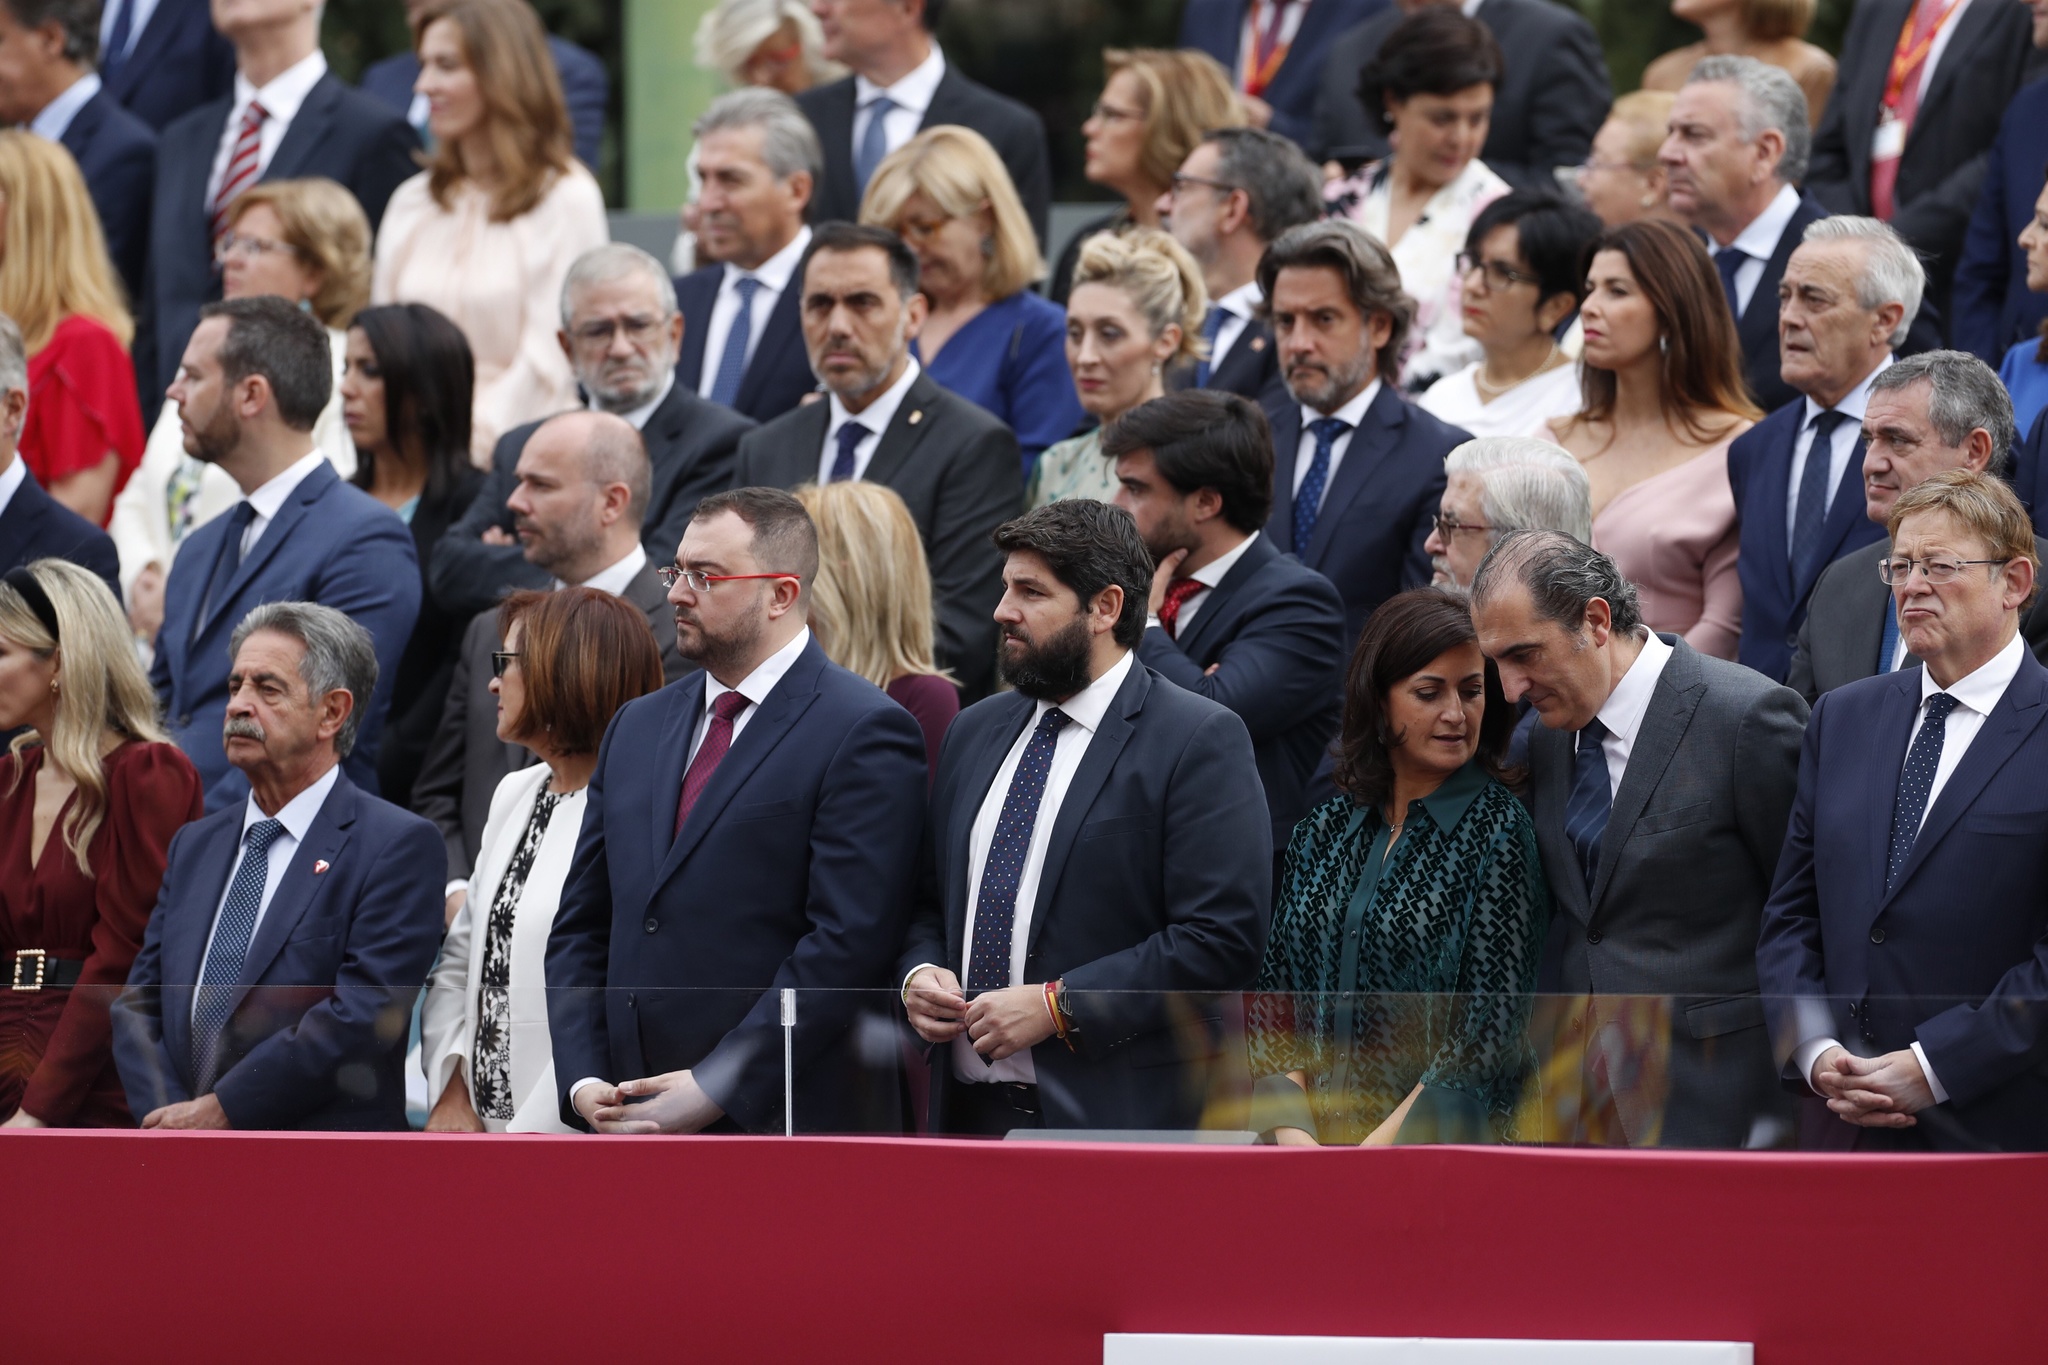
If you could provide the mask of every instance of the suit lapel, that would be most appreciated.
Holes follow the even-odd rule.
[[[799,318],[801,295],[801,279],[794,275],[779,295],[764,324],[764,330],[743,376],[734,405],[743,411],[758,402],[761,390],[778,368],[785,352],[792,346],[803,347]]]
[[[1033,950],[1043,930],[1049,907],[1082,822],[1113,769],[1133,730],[1130,718],[1138,714],[1150,686],[1150,673],[1134,656],[1131,670],[1099,725],[1062,800],[1048,842],[1027,940],[1027,954]]]
[[[1399,441],[1399,431],[1406,421],[1405,403],[1391,387],[1383,385],[1354,431],[1319,511],[1305,563],[1318,564],[1327,553],[1348,508],[1364,490],[1378,464]]]
[[[1798,566],[1791,600],[1795,605],[1806,600],[1821,572],[1841,554],[1841,545],[1859,523],[1867,518],[1867,508],[1862,477],[1865,443],[1859,433],[1824,522],[1822,538],[1823,552],[1815,561]]]
[[[1561,875],[1551,878],[1553,895],[1582,925],[1592,918],[1587,893],[1577,859],[1563,831],[1564,815],[1569,802],[1574,763],[1574,740],[1568,732],[1554,731],[1539,721],[1530,741],[1539,849],[1551,850],[1545,866],[1564,869]]]
[[[1277,547],[1291,551],[1306,564],[1312,564],[1304,546],[1294,545],[1292,520],[1293,480],[1301,431],[1299,406],[1290,400],[1284,406],[1267,412],[1271,429],[1275,458],[1273,504],[1267,527]]]
[[[46,504],[50,501],[31,472],[24,470],[23,480],[4,509],[0,509],[0,547],[6,547],[0,564],[13,564],[21,550],[37,546],[41,524],[47,519]]]
[[[939,393],[938,386],[921,372],[906,394],[887,428],[882,434],[867,469],[862,476],[865,481],[886,484],[903,469],[926,432],[934,426],[936,414],[932,410]]]
[[[213,869],[214,874],[189,889],[187,906],[165,919],[162,974],[167,989],[183,988],[189,1013],[190,991],[200,978],[205,944],[232,870],[241,833],[242,806],[237,804],[227,813],[194,830],[195,847],[180,851],[182,864]]]
[[[1877,657],[1882,641],[1889,591],[1875,572],[1876,557],[1866,560],[1860,551],[1850,569],[1850,583],[1853,605],[1840,625],[1839,639],[1844,656],[1844,672],[1853,677],[1869,676],[1878,672]]]
[[[723,266],[703,272],[694,272],[677,282],[678,306],[685,319],[685,331],[680,345],[676,369],[676,385],[696,391],[701,383],[708,326]]]
[[[1268,537],[1262,536],[1246,548],[1244,553],[1202,602],[1192,628],[1186,637],[1177,641],[1183,652],[1199,662],[1209,660],[1210,637],[1219,629],[1229,603],[1263,567],[1278,555]]]
[[[300,482],[244,558],[224,589],[208,604],[208,617],[199,625],[202,633],[217,621],[228,604],[238,598],[279,550],[292,531],[308,514],[308,509],[340,480],[331,465],[324,461]]]
[[[671,693],[669,710],[654,758],[656,772],[652,787],[649,834],[652,847],[668,849],[674,862],[675,846],[679,844],[676,815],[691,742],[697,723],[704,713],[705,673],[696,670],[679,683]],[[659,877],[665,878],[671,870],[666,859]]]
[[[1972,4],[1956,20],[1956,29],[1935,69],[1924,94],[1917,107],[1912,126],[1908,132],[1908,146],[1914,141],[1928,115],[1936,114],[1965,69],[1976,69],[1972,51],[1986,27],[1999,21],[2001,6]]]
[[[333,109],[341,101],[343,86],[330,74],[323,74],[309,92],[298,112],[292,119],[261,177],[265,182],[289,179],[302,173],[320,144],[334,127]]]
[[[1262,372],[1269,360],[1269,352],[1272,344],[1270,328],[1255,317],[1247,323],[1223,360],[1211,373],[1209,388],[1256,396],[1261,386]]]
[[[1632,829],[1656,789],[1684,737],[1700,699],[1703,687],[1697,658],[1683,640],[1673,640],[1674,652],[1658,680],[1630,753],[1603,838],[1591,902],[1596,916]]]
[[[261,979],[324,886],[314,867],[324,862],[331,868],[338,861],[350,838],[349,831],[356,819],[357,791],[344,774],[337,781],[296,850],[267,907],[244,960],[231,1008],[238,1008],[250,988]]]
[[[1876,721],[1863,741],[1879,765],[1871,779],[1867,856],[1862,860],[1870,877],[1869,895],[1858,903],[1882,909],[1885,895],[1892,821],[1899,777],[1903,769],[1912,725],[1918,709],[1921,680],[1917,668],[1886,675],[1887,685],[1881,697]]]
[[[1774,442],[1768,447],[1762,469],[1752,476],[1761,480],[1766,496],[1766,513],[1760,526],[1752,520],[1745,522],[1743,531],[1760,542],[1760,550],[1770,568],[1774,582],[1790,606],[1799,600],[1787,542],[1785,520],[1791,495],[1790,477],[1793,455],[1804,418],[1803,399],[1795,420],[1787,424],[1789,434],[1785,440]]]
[[[826,432],[830,423],[830,406],[827,400],[799,406],[793,413],[777,419],[761,430],[780,432],[781,424],[788,423],[787,438],[764,443],[767,447],[762,463],[768,476],[760,481],[772,486],[786,488],[817,481]]]

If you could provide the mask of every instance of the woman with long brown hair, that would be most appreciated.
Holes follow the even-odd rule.
[[[1740,633],[1741,591],[1737,568],[1738,522],[1727,470],[1727,447],[1761,416],[1744,388],[1740,349],[1716,269],[1697,236],[1671,223],[1647,219],[1607,230],[1590,247],[1581,315],[1584,337],[1581,411],[1545,425],[1543,432],[1582,461],[1592,486],[1594,542],[1640,590],[1644,618],[1653,630],[1680,634],[1700,652],[1733,660]]]

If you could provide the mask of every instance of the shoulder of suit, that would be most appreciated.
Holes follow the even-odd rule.
[[[906,420],[920,412],[935,420],[950,420],[969,426],[993,430],[1010,431],[1008,425],[978,405],[947,390],[929,377],[929,372],[922,372],[898,409],[898,420]]]
[[[1734,662],[1703,654],[1696,654],[1702,680],[1706,684],[1709,695],[1746,710],[1767,702],[1781,701],[1786,698],[1798,700],[1804,710],[1803,698],[1791,689],[1754,670]]]
[[[812,87],[794,96],[796,103],[808,114],[812,115],[830,108],[836,102],[842,101],[850,105],[854,98],[855,78],[850,75],[838,80]]]
[[[166,148],[186,148],[193,157],[211,158],[215,150],[213,139],[205,132],[211,125],[223,124],[234,106],[231,94],[194,108],[167,123],[158,134],[161,145]]]

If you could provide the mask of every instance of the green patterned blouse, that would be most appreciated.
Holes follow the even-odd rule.
[[[1531,1057],[1525,1029],[1550,904],[1531,821],[1520,801],[1473,762],[1460,769],[1432,794],[1410,805],[1403,836],[1388,854],[1389,830],[1378,809],[1358,809],[1343,795],[1314,808],[1296,827],[1288,849],[1279,900],[1249,1022],[1252,1075],[1260,1078],[1263,1116],[1256,1127],[1306,1126],[1324,1143],[1358,1143],[1421,1082],[1434,1112],[1483,1118],[1495,1139],[1506,1135]],[[1305,1071],[1309,1084],[1305,1113],[1287,1072]]]

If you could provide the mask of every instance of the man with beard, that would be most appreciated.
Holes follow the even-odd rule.
[[[1445,463],[1447,480],[1432,533],[1425,545],[1431,558],[1432,586],[1468,594],[1480,563],[1503,535],[1516,530],[1555,530],[1590,545],[1592,513],[1589,480],[1580,461],[1555,443],[1531,437],[1482,437],[1453,448]]]
[[[895,234],[879,228],[829,222],[816,230],[799,272],[802,325],[812,367],[828,392],[828,401],[808,404],[746,435],[740,443],[737,484],[787,488],[852,478],[875,481],[900,494],[918,528],[929,562],[938,619],[936,654],[971,701],[992,688],[995,629],[990,614],[1002,593],[1001,560],[988,535],[1020,509],[1023,498],[1021,463],[1015,434],[987,411],[942,389],[926,375],[908,349],[924,318],[925,301],[918,291],[919,259]]]
[[[548,1015],[564,1121],[600,1133],[772,1132],[784,1127],[784,1068],[778,992],[798,990],[794,1120],[806,1133],[895,1128],[900,1119],[891,1072],[882,1103],[865,1102],[851,1025],[861,1004],[873,1005],[905,933],[929,768],[918,723],[875,686],[829,661],[807,627],[809,595],[818,564],[817,532],[799,501],[781,490],[746,487],[704,499],[666,570],[679,651],[702,670],[624,707],[609,727],[589,786],[583,827],[547,950]]]
[[[369,630],[378,662],[375,691],[359,697],[360,733],[342,760],[352,781],[374,794],[376,746],[391,696],[390,683],[421,605],[417,560],[411,534],[392,510],[341,478],[315,446],[310,432],[333,387],[327,332],[311,315],[272,295],[209,304],[191,336],[166,397],[178,405],[185,451],[228,472],[245,494],[242,502],[185,538],[171,567],[150,676],[174,740],[193,762],[206,785],[209,812],[239,804],[250,789],[240,771],[230,765],[221,743],[230,633],[251,609],[264,602],[291,600],[333,606]]]
[[[900,966],[910,1024],[932,1047],[932,1132],[997,1137],[1019,1128],[1189,1130],[1199,1125],[1221,1055],[1223,996],[1251,986],[1266,942],[1271,892],[1270,822],[1246,725],[1226,707],[1171,684],[1133,657],[1144,626],[1153,565],[1134,520],[1122,509],[1080,498],[1041,507],[998,529],[993,540],[1004,554],[1000,673],[1015,689],[962,711],[948,736],[934,790],[917,903]]]

